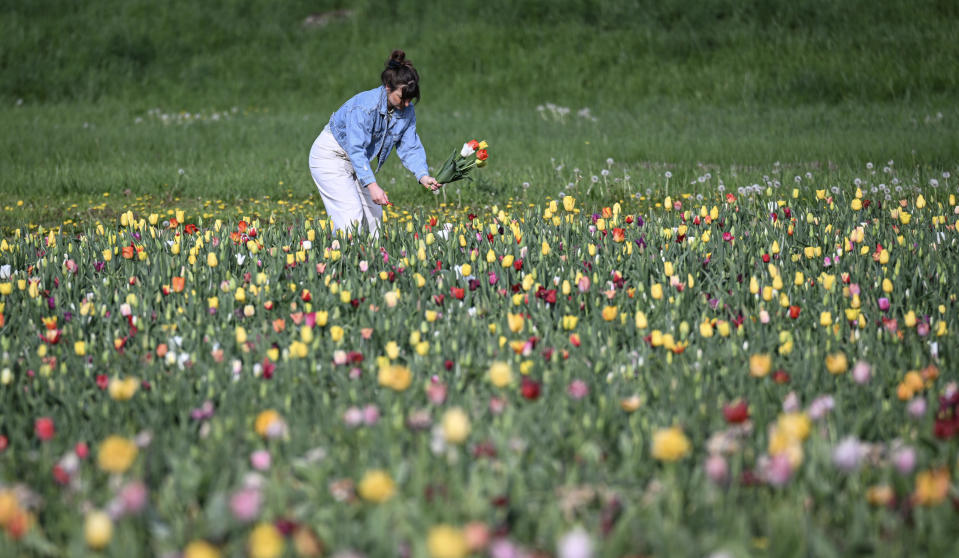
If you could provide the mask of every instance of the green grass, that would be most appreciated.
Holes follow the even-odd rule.
[[[733,187],[755,183],[776,161],[806,169],[825,168],[838,184],[854,179],[868,161],[895,160],[900,169],[933,174],[954,168],[959,152],[959,102],[952,94],[959,82],[959,44],[949,38],[959,18],[959,10],[950,2],[707,2],[701,3],[564,0],[551,2],[468,1],[456,3],[371,0],[349,4],[354,15],[318,29],[301,25],[307,14],[343,7],[332,2],[288,2],[281,11],[268,2],[249,0],[157,5],[147,2],[9,2],[0,11],[0,80],[0,197],[6,222],[55,224],[78,216],[104,193],[154,196],[156,200],[239,200],[263,195],[318,199],[306,167],[307,150],[332,111],[354,93],[377,85],[379,69],[391,48],[402,46],[421,71],[424,96],[418,111],[419,129],[433,166],[468,137],[486,138],[493,156],[480,184],[449,190],[446,200],[484,202],[513,197],[537,200],[565,189],[573,167],[594,175],[612,158],[616,175],[632,177],[620,195],[662,187],[664,168],[673,171],[675,184],[687,184],[702,174],[702,166],[743,169],[725,183]],[[429,207],[434,201],[413,183],[394,157],[379,176],[399,205]],[[211,113],[239,109],[229,120],[165,126],[148,111]],[[571,109],[563,122],[535,110],[548,102]],[[593,190],[586,201],[605,204],[609,189]],[[576,116],[585,107],[597,121]]]
[[[492,157],[476,184],[460,183],[449,186],[446,201],[464,204],[493,203],[512,197],[533,202],[568,191],[577,167],[586,181],[609,166],[611,187],[572,190],[583,200],[602,205],[610,198],[651,191],[664,195],[664,172],[670,170],[672,190],[698,192],[716,184],[690,185],[708,169],[730,188],[759,183],[778,161],[799,173],[814,172],[818,186],[850,186],[855,177],[865,178],[865,163],[894,161],[898,171],[936,176],[941,169],[955,171],[959,133],[956,110],[945,102],[921,107],[898,104],[809,105],[793,108],[731,106],[715,107],[646,101],[629,112],[595,109],[596,123],[576,116],[576,106],[564,121],[543,116],[533,106],[485,112],[463,109],[458,117],[423,104],[418,117],[431,164],[437,165],[458,142],[473,136],[490,140]],[[68,105],[11,108],[3,113],[9,133],[0,140],[1,151],[9,158],[0,179],[6,225],[35,223],[49,226],[90,216],[89,207],[106,201],[102,196],[153,196],[157,208],[178,200],[239,202],[264,195],[309,199],[322,206],[307,168],[308,148],[328,117],[327,112],[244,108],[219,121],[198,121],[188,124],[165,124],[156,116],[116,104]],[[378,177],[399,207],[431,206],[438,201],[419,188],[394,156]],[[177,109],[212,114],[212,108],[191,106]]]

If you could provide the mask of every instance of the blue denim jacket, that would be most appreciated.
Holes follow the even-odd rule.
[[[418,180],[429,174],[425,151],[416,131],[415,113],[412,105],[402,109],[395,109],[388,119],[387,102],[387,92],[384,85],[374,89],[356,94],[339,108],[330,118],[330,129],[339,145],[344,149],[351,161],[359,182],[364,186],[376,181],[370,162],[375,157],[378,161],[376,171],[378,171],[394,147],[403,164]]]

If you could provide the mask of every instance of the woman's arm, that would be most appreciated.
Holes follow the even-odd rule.
[[[362,109],[354,107],[348,112],[345,133],[345,141],[341,138],[336,138],[341,142],[341,146],[347,154],[352,164],[358,180],[364,187],[375,182],[375,176],[366,155],[366,149],[370,142],[373,124],[373,115]]]
[[[425,150],[416,131],[416,122],[414,114],[409,125],[405,130],[400,139],[396,147],[397,153],[403,164],[416,178],[419,182],[423,183],[423,179],[429,177],[429,172]]]

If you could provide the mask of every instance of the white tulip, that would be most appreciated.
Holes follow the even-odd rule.
[[[475,151],[468,143],[464,143],[464,144],[460,152],[460,156],[463,157],[467,157],[473,154]]]

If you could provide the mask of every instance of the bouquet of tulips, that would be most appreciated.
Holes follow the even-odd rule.
[[[446,184],[463,179],[469,179],[474,168],[485,166],[488,156],[487,145],[486,141],[469,140],[458,152],[454,152],[443,165],[435,177],[439,183]]]

